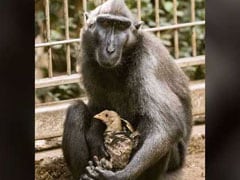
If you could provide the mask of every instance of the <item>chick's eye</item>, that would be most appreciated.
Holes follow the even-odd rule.
[[[105,117],[108,117],[108,114],[105,114]]]

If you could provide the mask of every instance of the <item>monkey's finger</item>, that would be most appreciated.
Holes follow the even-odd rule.
[[[96,170],[92,168],[88,166],[87,165],[86,170],[88,174],[91,178],[95,178],[99,176],[99,174],[95,171]]]
[[[112,168],[112,163],[108,160],[104,158],[103,157],[100,161],[101,168],[102,167],[104,168],[102,169],[111,170]]]
[[[93,161],[88,161],[88,165],[91,167],[94,167],[94,165]]]
[[[94,179],[85,174],[79,178],[81,179],[79,180],[94,180]]]
[[[100,162],[97,156],[93,156],[93,160],[94,160],[96,166],[100,166]]]
[[[104,173],[104,169],[100,167],[96,167],[95,170],[97,173],[103,174]]]

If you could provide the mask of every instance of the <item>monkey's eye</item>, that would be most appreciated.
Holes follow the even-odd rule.
[[[111,22],[108,20],[102,20],[101,22],[100,20],[100,25],[105,28],[107,28],[111,26]]]
[[[115,27],[117,28],[115,29],[122,30],[122,31],[128,29],[130,26],[131,25],[127,22],[116,22]]]

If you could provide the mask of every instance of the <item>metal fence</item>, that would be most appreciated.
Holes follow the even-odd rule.
[[[50,6],[51,0],[44,0],[45,8],[45,13],[46,23],[45,27],[47,40],[46,42],[40,43],[35,44],[35,48],[44,47],[48,49],[48,78],[36,79],[35,84],[35,88],[41,88],[60,85],[65,84],[74,83],[78,83],[80,78],[80,74],[76,73],[72,73],[71,67],[70,44],[73,43],[80,42],[80,38],[75,39],[71,39],[69,35],[69,27],[68,0],[63,0],[64,9],[63,14],[64,12],[65,32],[65,39],[58,41],[51,41],[51,37],[50,32],[51,28],[50,11]],[[145,31],[156,32],[159,37],[161,37],[161,31],[172,30],[174,31],[174,54],[176,61],[179,65],[181,67],[204,64],[205,62],[205,55],[197,55],[196,34],[196,26],[200,26],[205,25],[205,21],[195,21],[195,0],[190,0],[189,3],[191,3],[191,22],[183,23],[178,23],[177,12],[177,0],[173,0],[173,14],[174,24],[165,26],[160,26],[161,19],[159,14],[159,0],[155,0],[155,5],[154,9],[155,13],[155,19],[156,27],[152,28],[142,29]],[[52,53],[52,47],[61,44],[66,44],[66,65],[67,69],[65,75],[53,76]],[[188,27],[191,27],[192,35],[191,33],[192,51],[192,57],[184,58],[179,59],[179,29]],[[142,14],[141,11],[141,0],[137,0],[137,16],[140,21]],[[83,11],[88,11],[87,4],[87,0],[82,0]]]

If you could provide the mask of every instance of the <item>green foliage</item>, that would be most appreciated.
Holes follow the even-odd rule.
[[[82,96],[84,93],[84,91],[80,89],[79,85],[77,84],[64,84],[66,85],[61,85],[59,86],[46,88],[38,89],[36,91],[36,95],[38,99],[39,100],[43,102],[53,101],[64,100],[65,100]]]

